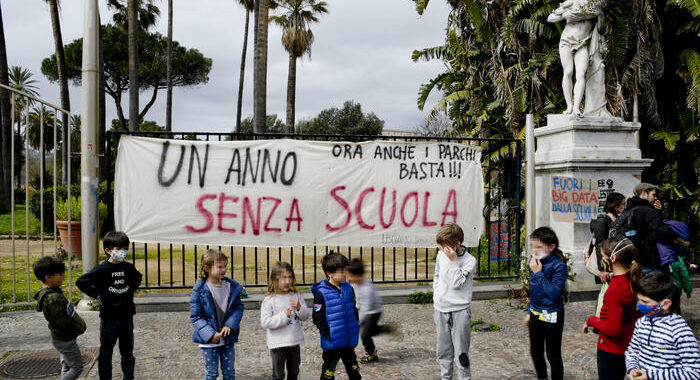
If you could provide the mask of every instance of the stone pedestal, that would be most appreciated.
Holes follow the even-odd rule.
[[[569,283],[569,290],[581,290],[592,289],[596,287],[593,277],[585,270],[584,251],[591,237],[589,223],[562,222],[554,220],[552,209],[552,192],[551,185],[553,176],[569,177],[591,179],[599,185],[600,213],[605,199],[610,192],[618,192],[628,197],[632,195],[633,186],[640,182],[642,170],[649,166],[653,160],[641,158],[641,152],[636,145],[636,137],[640,127],[639,123],[624,121],[618,118],[592,117],[555,114],[547,117],[547,126],[534,129],[537,145],[535,154],[536,202],[536,226],[550,226],[557,233],[562,251],[571,255],[569,263],[576,276],[574,281]]]

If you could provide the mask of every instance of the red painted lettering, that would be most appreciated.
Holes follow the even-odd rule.
[[[217,199],[215,194],[205,194],[198,199],[196,203],[196,208],[203,216],[206,222],[205,226],[201,228],[196,228],[190,225],[184,227],[190,232],[197,233],[201,233],[208,232],[212,227],[214,222],[214,218],[213,214],[206,209],[203,204],[207,200]]]
[[[380,222],[385,229],[391,226],[395,218],[396,210],[396,197],[397,193],[395,189],[392,192],[392,207],[391,216],[389,222],[387,223],[384,222],[384,201],[386,190],[385,186],[382,190],[381,194],[379,211],[380,215]]]
[[[223,222],[224,218],[234,218],[238,215],[234,213],[224,213],[223,211],[224,207],[224,203],[228,200],[233,202],[237,202],[239,198],[235,196],[228,196],[224,193],[221,193],[219,199],[219,210],[217,215],[218,217],[218,231],[234,233],[237,231],[233,228],[223,228]]]
[[[257,214],[257,218],[254,219],[249,197],[244,197],[243,201],[242,220],[242,234],[246,234],[246,215],[249,215],[254,235],[259,235],[260,231],[260,212],[261,200],[262,199],[258,198]]]
[[[274,204],[266,220],[264,227],[264,231],[268,232],[281,232],[281,228],[271,227],[269,227],[269,224],[277,208],[280,204],[282,202],[281,199],[272,197],[262,197],[263,201],[265,201],[270,200],[274,202]]]
[[[451,189],[448,194],[448,198],[445,205],[444,209],[442,213],[443,218],[442,219],[441,226],[445,225],[446,223],[447,216],[452,216],[453,220],[452,224],[453,223],[457,223],[457,219],[458,213],[457,209],[456,192],[454,189]],[[448,211],[451,205],[453,211]]]
[[[300,215],[298,201],[298,199],[294,198],[291,205],[289,215],[285,220],[287,221],[287,225],[286,232],[290,232],[290,227],[293,222],[297,222],[297,231],[300,231],[301,223],[303,220]],[[293,215],[296,213],[296,216]]]
[[[405,227],[411,227],[417,219],[419,210],[419,205],[418,194],[416,191],[412,191],[405,196],[401,206],[401,220]],[[415,211],[410,223],[406,223],[405,214],[406,204],[410,198],[414,198],[415,202],[414,201],[415,207]]]
[[[437,222],[429,221],[428,220],[428,204],[429,200],[430,192],[425,192],[424,195],[423,215],[422,220],[422,225],[427,227],[428,226],[433,226],[437,225]]]
[[[326,229],[331,232],[339,231],[345,229],[349,224],[351,220],[352,213],[347,202],[341,197],[336,193],[345,189],[345,186],[335,186],[331,191],[331,197],[334,199],[344,208],[347,215],[346,221],[341,226],[337,227],[330,226],[329,224],[326,224]]]
[[[361,192],[355,205],[355,213],[357,221],[361,228],[372,230],[375,228],[375,225],[370,225],[366,224],[362,217],[361,210],[364,198],[368,193],[375,191],[374,186],[366,189]]]

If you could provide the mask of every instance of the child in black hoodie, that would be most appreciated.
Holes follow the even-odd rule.
[[[129,380],[134,378],[135,359],[133,355],[133,316],[135,312],[135,306],[133,301],[134,293],[141,283],[142,276],[131,263],[124,261],[129,247],[129,238],[125,233],[112,231],[106,234],[103,240],[103,247],[109,258],[76,280],[76,284],[83,293],[100,301],[100,348],[98,361],[99,379],[112,379],[112,368],[111,364],[113,349],[118,338],[121,357],[121,363],[124,380]]]

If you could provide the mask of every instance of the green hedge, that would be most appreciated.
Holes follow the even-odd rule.
[[[44,227],[47,231],[53,229],[53,187],[44,188]],[[29,204],[29,211],[38,219],[40,219],[40,208],[41,200],[39,191],[37,191],[30,197]],[[60,185],[56,187],[56,196],[58,201],[65,201],[67,194],[67,186]],[[98,198],[101,202],[107,199],[106,182],[102,182],[98,187]],[[80,183],[75,183],[71,185],[71,196],[80,196],[81,192]]]

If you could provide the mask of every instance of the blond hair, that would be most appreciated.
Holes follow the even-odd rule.
[[[217,262],[222,262],[228,263],[228,257],[219,250],[209,249],[203,255],[201,260],[200,269],[200,278],[204,279],[208,278],[210,268]]]
[[[459,225],[452,223],[441,226],[436,236],[436,241],[439,246],[449,245],[450,246],[454,246],[460,244],[464,241],[464,235],[463,231]]]
[[[293,269],[289,263],[283,262],[278,262],[274,264],[271,270],[270,275],[266,296],[279,293],[279,277],[286,271],[290,272],[293,280],[290,288],[290,292],[297,293],[297,290],[295,286],[295,275]]]

